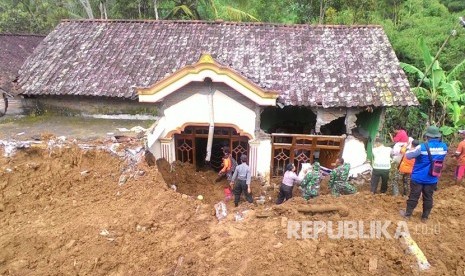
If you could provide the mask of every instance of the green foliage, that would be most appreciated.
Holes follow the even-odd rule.
[[[385,137],[389,137],[389,133],[393,133],[396,125],[400,125],[406,129],[410,137],[421,138],[426,128],[428,119],[428,114],[424,113],[425,106],[418,106],[420,107],[396,108],[390,108],[386,110],[384,126],[382,136]]]
[[[453,1],[442,1],[445,6],[447,7],[450,12],[460,12],[465,10],[465,1],[455,0],[451,0]]]
[[[42,1],[24,0],[17,1],[11,0],[4,0],[0,2],[0,32],[17,33],[47,33],[50,29],[54,28],[57,22],[61,19],[70,17],[62,1],[58,1],[46,0]]]
[[[412,65],[401,63],[401,66],[406,72],[417,76],[419,83],[417,87],[413,89],[418,99],[422,105],[421,109],[424,113],[428,113],[428,124],[442,125],[441,129],[446,136],[456,132],[456,130],[463,127],[465,115],[464,109],[465,101],[465,91],[462,90],[462,83],[455,78],[465,71],[465,59],[454,67],[449,73],[442,69],[438,61],[434,59],[424,41],[421,37],[419,40],[419,48],[424,61],[425,72]]]

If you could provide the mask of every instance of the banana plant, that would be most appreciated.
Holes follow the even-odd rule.
[[[404,63],[400,64],[406,73],[416,75],[422,86],[418,86],[412,89],[420,102],[427,103],[428,117],[428,123],[431,125],[442,125],[441,130],[445,136],[454,133],[457,129],[465,125],[465,113],[464,109],[465,99],[465,92],[462,88],[462,83],[456,79],[461,73],[465,71],[465,59],[456,66],[448,73],[440,67],[439,60],[434,60],[422,37],[419,40],[419,47],[421,51],[425,68],[432,68],[425,74],[423,71],[412,65]]]

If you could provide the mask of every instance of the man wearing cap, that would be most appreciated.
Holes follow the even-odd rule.
[[[433,207],[433,194],[437,187],[438,177],[431,174],[432,161],[443,161],[447,153],[448,148],[446,144],[440,140],[441,134],[438,127],[434,126],[429,126],[426,131],[425,136],[426,142],[419,145],[412,150],[408,151],[405,156],[408,159],[415,159],[415,163],[412,170],[411,178],[410,191],[405,210],[400,211],[401,216],[408,219],[412,216],[413,211],[417,205],[421,194],[423,198],[423,211],[421,219],[422,222],[426,222]]]
[[[242,193],[244,193],[246,200],[250,203],[254,202],[251,195],[251,190],[250,186],[251,180],[251,174],[249,166],[247,164],[248,157],[243,153],[240,158],[241,164],[237,166],[231,179],[230,185],[233,190],[234,198],[234,203],[236,207],[238,206],[240,199]]]
[[[465,130],[460,130],[458,131],[463,140],[459,143],[459,144],[454,155],[455,156],[457,160],[457,164],[455,176],[456,180],[456,184],[462,184],[465,172]]]

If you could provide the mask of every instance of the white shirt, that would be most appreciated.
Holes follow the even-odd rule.
[[[373,148],[373,162],[372,166],[374,170],[375,169],[389,170],[391,165],[391,148],[383,145],[378,147]]]

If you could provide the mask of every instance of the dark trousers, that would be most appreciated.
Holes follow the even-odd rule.
[[[380,192],[382,193],[386,193],[388,184],[390,170],[388,168],[387,170],[381,169],[373,169],[372,173],[371,184],[371,190],[372,194],[377,192],[377,191],[378,184],[380,177],[382,181],[381,185],[381,188]]]
[[[433,184],[425,185],[416,183],[413,181],[411,181],[410,186],[410,193],[407,202],[406,216],[411,216],[418,203],[421,194],[422,195],[423,203],[423,211],[422,218],[427,219],[428,218],[433,206],[433,196],[435,189],[436,191],[437,184]]]
[[[245,196],[247,201],[250,203],[254,202],[250,193],[248,193],[248,185],[246,184],[246,180],[236,180],[233,191],[234,197],[234,203],[237,208],[241,195],[243,192]]]
[[[281,183],[279,194],[277,199],[276,204],[280,204],[284,202],[284,200],[288,200],[288,199],[292,198],[293,186],[289,186],[282,184]]]

